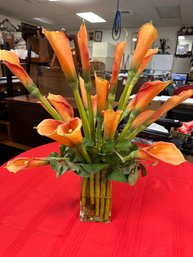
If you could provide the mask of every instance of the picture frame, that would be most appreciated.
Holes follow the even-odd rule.
[[[95,31],[94,36],[94,41],[99,42],[103,41],[102,40],[102,36],[103,32],[101,31]]]
[[[94,32],[93,31],[88,33],[88,37],[89,41],[94,41]]]

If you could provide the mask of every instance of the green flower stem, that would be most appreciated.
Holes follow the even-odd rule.
[[[90,174],[90,182],[89,180],[90,184],[90,202],[93,206],[95,203],[95,199],[94,186],[95,186],[94,179],[94,174]]]
[[[95,215],[98,216],[99,216],[100,213],[99,212],[100,208],[99,210],[100,206],[100,171],[96,173],[95,176]]]
[[[108,98],[108,109],[113,109],[113,104],[115,100],[115,94],[113,94],[110,92],[109,91]]]
[[[102,221],[104,217],[105,207],[105,202],[106,186],[106,179],[105,175],[106,171],[104,169],[101,173],[101,195],[100,210],[100,216],[99,216]]]
[[[137,115],[133,115],[132,112],[129,117],[129,119],[127,123],[122,131],[118,137],[117,141],[118,140],[119,140],[123,139],[130,127],[132,123],[136,116]]]
[[[102,124],[102,120],[103,119],[99,118],[97,120],[98,127],[97,125],[97,148],[100,153],[101,150],[101,141],[102,139],[101,134]]]
[[[138,150],[136,151],[135,151],[132,152],[128,155],[124,157],[123,158],[124,162],[128,161],[132,159],[136,159],[137,158],[137,154]]]
[[[106,197],[105,210],[104,217],[104,221],[107,221],[109,219],[111,207],[111,181],[109,180],[108,179],[107,184]]]
[[[57,113],[53,107],[51,106],[47,100],[48,99],[46,99],[41,95],[39,98],[39,99],[48,112],[54,119],[58,120],[62,120],[61,116]]]
[[[87,198],[87,190],[88,178],[84,178],[83,176],[82,180],[82,184],[81,197],[81,202],[83,206],[86,206]]]
[[[133,89],[133,88],[138,80],[140,75],[138,74],[136,74],[133,78],[130,84],[124,100],[123,107],[122,106],[123,110],[124,110],[127,105],[129,98]]]
[[[88,111],[88,115],[90,128],[91,137],[94,143],[95,141],[95,135],[94,120],[93,110],[92,106],[91,95],[91,82],[87,82],[89,83],[84,83],[86,84],[85,86],[87,94]],[[90,85],[87,85],[88,84]]]
[[[125,101],[125,99],[127,92],[129,89],[130,83],[135,73],[133,71],[129,71],[128,74],[127,81],[123,91],[119,100],[118,108],[119,110],[123,110],[123,106]]]
[[[94,198],[95,194],[94,196],[94,174],[91,173],[89,178],[90,192],[90,203],[93,204],[95,203]],[[91,163],[91,161],[90,157],[87,152],[84,146],[83,145],[79,148],[79,152],[80,151],[82,155],[88,163]]]
[[[136,137],[136,135],[148,127],[145,125],[143,125],[141,126],[130,133],[128,133],[129,131],[126,133],[129,135],[127,136],[126,134],[126,138],[130,140],[131,140]]]
[[[34,96],[39,99],[39,100],[48,112],[54,119],[58,120],[62,120],[61,116],[60,116],[50,104],[45,97],[43,97],[41,93],[35,84],[33,82],[29,84],[26,87],[30,94]]]
[[[84,108],[81,98],[79,93],[78,88],[74,88],[73,91],[76,102],[79,112],[81,120],[82,120],[84,133],[85,134],[85,138],[89,139],[91,138],[89,125],[85,109]]]

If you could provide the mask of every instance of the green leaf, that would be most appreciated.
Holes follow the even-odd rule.
[[[59,154],[56,152],[51,152],[50,155],[50,157],[59,157]]]
[[[127,182],[128,180],[126,175],[119,171],[113,171],[111,170],[107,172],[106,176],[108,180],[114,180],[120,182]]]
[[[131,173],[128,177],[128,181],[131,186],[134,186],[136,183],[139,177],[139,171],[136,169],[134,173]]]
[[[116,146],[116,150],[119,152],[126,152],[130,149],[132,145],[131,141],[127,140],[123,139],[125,140],[121,140],[117,142]]]
[[[141,164],[139,164],[139,165],[141,172],[142,177],[145,177],[147,173],[146,168]]]
[[[112,153],[115,148],[115,141],[107,141],[109,142],[105,142],[103,146],[102,152],[105,154],[107,154]]]
[[[65,153],[66,146],[62,145],[60,145],[60,156],[63,157],[64,157]]]
[[[99,163],[85,164],[81,164],[80,162],[79,167],[80,165],[80,170],[82,169],[88,173],[90,174],[94,174],[97,173],[97,172],[109,167],[109,164],[103,163]]]

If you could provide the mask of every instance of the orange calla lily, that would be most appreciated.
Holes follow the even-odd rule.
[[[48,97],[47,97],[48,99],[60,115],[62,117],[63,121],[68,121],[72,118],[74,117],[74,111],[70,104],[60,95],[56,95],[49,93]]]
[[[106,109],[106,102],[107,98],[108,90],[109,83],[108,80],[103,79],[99,77],[95,74],[95,83],[96,87],[97,103],[97,109],[99,116],[101,113],[101,111]]]
[[[116,48],[114,57],[114,61],[113,65],[112,74],[110,82],[110,87],[109,89],[112,94],[115,94],[118,78],[119,70],[120,70],[120,66],[123,55],[126,45],[126,40],[123,41],[116,44]]]
[[[87,109],[88,107],[87,99],[87,95],[84,81],[80,75],[79,78],[79,82],[81,94],[83,103],[85,108]]]
[[[88,39],[86,27],[84,22],[82,25],[81,23],[80,29],[78,33],[78,41],[80,52],[82,67],[83,75],[85,82],[88,82],[90,79],[90,64],[89,60],[88,43]]]
[[[61,67],[64,73],[67,80],[71,83],[76,83],[77,81],[76,71],[75,68],[71,50],[69,41],[65,33],[64,32],[54,31],[47,31],[47,30],[43,28],[42,31],[43,35],[44,33],[45,35],[53,49],[57,57]]]
[[[137,71],[138,74],[141,74],[143,72],[147,65],[149,63],[155,53],[156,54],[158,52],[158,48],[154,48],[156,49],[149,49],[146,54],[144,58]]]
[[[121,115],[123,111],[121,110],[114,111],[114,110],[109,109],[104,111],[103,110],[104,122],[104,139],[107,140],[113,140],[119,123]]]
[[[57,130],[57,134],[64,137],[70,141],[70,143],[68,146],[66,143],[66,146],[71,147],[77,146],[81,144],[82,142],[82,132],[81,134],[82,121],[78,118],[73,118],[67,123],[62,124],[58,126]]]
[[[126,108],[126,109],[130,109],[130,112],[132,107],[132,113],[138,113],[144,109],[146,108],[153,98],[159,94],[163,89],[171,83],[171,81],[161,82],[163,81],[156,80],[158,81],[148,82],[144,83],[136,95],[131,101]]]
[[[48,165],[49,163],[49,161],[43,158],[35,158],[21,157],[8,161],[6,168],[11,172],[16,173],[23,169],[38,167]]]
[[[78,145],[82,142],[82,138],[81,129],[82,123],[80,119],[78,118],[73,118],[68,122],[64,122],[56,120],[48,119],[43,120],[37,127],[37,130],[39,134],[50,138],[61,143],[62,144],[69,147],[73,147]]]
[[[143,123],[151,117],[155,111],[151,110],[147,110],[141,113],[136,117],[132,123],[130,129],[129,127],[129,131],[132,131],[138,128],[142,125],[143,125]]]
[[[57,130],[58,126],[64,124],[64,122],[62,121],[50,119],[45,119],[36,127],[37,131],[40,135],[48,137],[65,145],[68,146],[70,145],[71,147],[71,141],[66,138],[60,135],[58,135]]]
[[[32,80],[21,65],[18,56],[13,52],[4,50],[0,50],[0,60],[2,60],[4,64],[8,67],[15,76],[17,76],[17,77],[26,88],[29,92],[32,92],[32,88],[33,90],[35,86],[36,87]]]
[[[186,161],[183,156],[179,149],[172,143],[164,142],[158,142],[151,144],[152,145],[140,149],[135,152],[135,157],[139,159],[146,160],[157,160],[174,165],[178,165]]]
[[[88,109],[87,95],[85,87],[84,81],[79,75],[80,89],[83,103],[85,108]],[[91,99],[93,112],[94,116],[96,116],[97,108],[97,95],[91,95]]]
[[[97,111],[97,95],[91,95],[92,106],[93,112],[94,117],[96,117]]]
[[[175,95],[168,99],[165,103],[161,105],[157,111],[152,115],[145,124],[149,125],[155,121],[159,118],[164,114],[178,105],[184,101],[189,98],[193,95],[193,90],[191,89],[187,90],[185,90],[180,93],[179,95]]]
[[[131,64],[130,69],[135,72],[137,72],[148,50],[152,44],[156,39],[158,34],[157,31],[157,29],[153,26],[152,22],[151,22],[144,24],[140,29],[138,35],[137,43],[135,51],[131,61]]]

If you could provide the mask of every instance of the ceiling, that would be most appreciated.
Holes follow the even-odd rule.
[[[53,29],[58,29],[65,28],[66,30],[77,29],[79,28],[81,22],[81,18],[75,15],[78,12],[90,11],[94,12],[106,20],[106,23],[92,24],[87,22],[87,29],[111,29],[113,24],[114,19],[117,6],[117,0],[60,0],[51,2],[47,0],[0,0],[0,13],[21,20],[25,22],[47,27]],[[129,11],[129,13],[122,13],[122,27],[128,28],[131,27],[137,27],[146,22],[152,20],[156,26],[174,26],[193,25],[192,0],[119,0],[119,11]],[[44,17],[53,21],[52,25],[34,21],[34,17]]]

